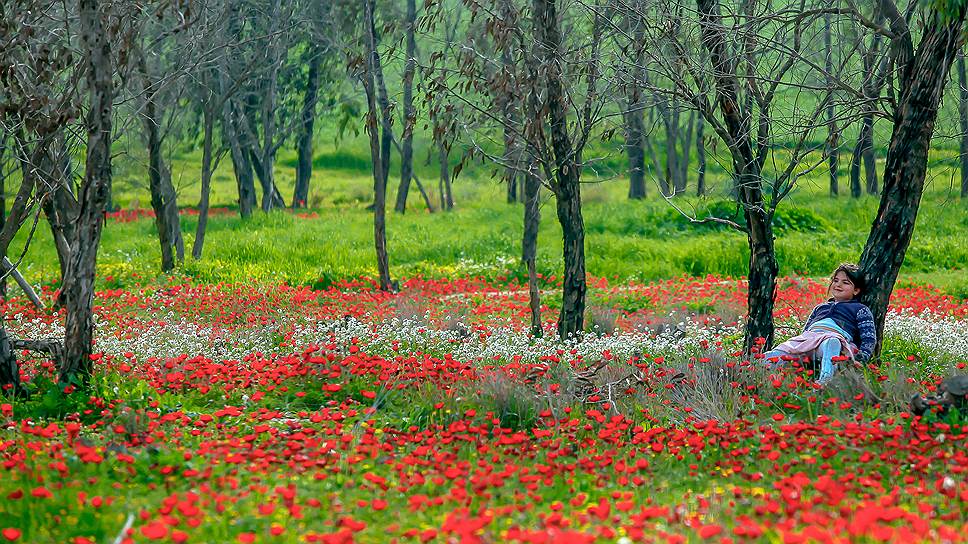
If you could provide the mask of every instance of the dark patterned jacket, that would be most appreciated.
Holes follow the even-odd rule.
[[[850,335],[848,339],[859,348],[855,358],[862,363],[870,359],[876,343],[876,331],[872,313],[867,306],[855,300],[840,302],[831,299],[819,305],[812,311],[807,321],[805,330],[809,329],[812,324],[819,320],[827,318],[833,319],[842,329]]]

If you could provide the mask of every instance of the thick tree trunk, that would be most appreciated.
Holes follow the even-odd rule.
[[[15,395],[20,394],[22,390],[18,361],[15,353],[10,344],[10,340],[8,336],[3,322],[0,320],[0,393],[7,393]]]
[[[916,52],[910,51],[911,60],[900,66],[899,99],[894,118],[894,127],[886,159],[883,190],[878,211],[860,260],[860,265],[866,286],[860,300],[870,307],[875,319],[878,342],[882,341],[884,324],[890,297],[913,234],[920,201],[923,193],[929,149],[940,102],[951,65],[959,51],[966,6],[958,3],[942,16],[930,10],[927,24]]]
[[[636,100],[636,95],[640,94],[636,86],[630,97],[629,111],[625,114],[626,152],[629,164],[629,174],[630,180],[628,198],[634,200],[640,200],[645,198],[647,194],[645,179],[645,154],[643,138],[644,132],[643,113],[641,109],[641,100]]]
[[[966,78],[966,65],[963,52],[959,52],[958,56],[957,67],[959,86],[959,117],[961,134],[959,138],[960,142],[961,185],[960,198],[968,198],[968,78]]]
[[[207,224],[209,212],[213,163],[213,141],[215,113],[212,109],[211,104],[207,103],[204,110],[204,128],[203,151],[201,174],[201,190],[199,206],[199,213],[195,239],[193,244],[192,253],[193,258],[197,260],[202,257],[205,236],[207,231]]]
[[[184,246],[182,238],[175,191],[170,178],[170,172],[164,161],[160,130],[163,120],[163,114],[157,100],[157,83],[148,71],[147,64],[142,53],[138,60],[138,66],[142,80],[142,85],[145,95],[145,103],[142,117],[146,134],[149,159],[149,166],[148,170],[150,197],[160,244],[162,261],[161,266],[163,272],[169,272],[175,268],[176,261],[181,262],[184,258]]]
[[[416,0],[407,0],[406,26],[406,57],[403,76],[403,94],[404,124],[402,138],[401,163],[401,178],[396,197],[396,201],[394,209],[397,213],[405,214],[410,185],[413,175],[413,133],[416,122],[416,114],[413,97],[413,83],[416,67],[416,45],[415,36],[416,14]]]
[[[364,15],[366,52],[365,69],[363,80],[368,106],[366,121],[366,128],[368,132],[374,181],[374,237],[380,289],[386,291],[391,290],[391,283],[386,242],[385,210],[387,173],[384,152],[389,153],[389,146],[386,133],[380,134],[380,128],[377,123],[376,73],[381,70],[377,48],[374,11],[374,0],[364,0]],[[388,128],[387,112],[384,110],[384,131]]]
[[[301,115],[301,129],[297,146],[298,153],[296,179],[292,204],[293,208],[306,208],[308,204],[309,188],[312,171],[314,126],[319,82],[319,72],[321,60],[321,55],[318,48],[312,48],[310,54],[306,88]]]
[[[540,294],[537,283],[536,264],[537,240],[540,224],[540,191],[541,183],[539,177],[533,173],[529,172],[524,176],[525,184],[523,190],[525,194],[524,217],[524,226],[522,242],[522,261],[527,268],[529,280],[529,306],[531,313],[531,333],[535,336],[542,336],[540,305]]]
[[[556,194],[558,219],[562,229],[563,239],[564,270],[562,307],[558,322],[559,337],[564,340],[570,336],[579,334],[583,330],[586,295],[586,277],[584,243],[584,227],[581,206],[580,186],[578,173],[559,175],[558,190]]]
[[[87,85],[90,98],[90,112],[87,119],[88,136],[85,175],[79,200],[80,210],[69,270],[61,290],[66,310],[65,337],[65,359],[60,370],[60,383],[66,384],[77,378],[86,383],[92,371],[91,358],[94,328],[93,305],[96,259],[105,214],[107,210],[112,174],[111,150],[113,94],[111,41],[102,22],[97,0],[79,0],[81,41],[87,54]]]
[[[764,341],[764,347],[773,345],[774,337],[774,323],[773,318],[778,270],[778,264],[776,260],[772,229],[767,216],[759,210],[746,209],[746,218],[749,232],[748,241],[750,252],[748,300],[748,314],[743,346],[748,354],[759,341]]]

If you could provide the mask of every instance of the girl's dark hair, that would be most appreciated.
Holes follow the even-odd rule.
[[[864,280],[858,265],[851,263],[841,263],[833,272],[830,276],[830,282],[839,272],[843,272],[854,285],[857,288],[863,292],[865,288]]]

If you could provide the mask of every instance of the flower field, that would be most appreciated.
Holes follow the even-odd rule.
[[[968,303],[921,286],[897,289],[886,327],[883,363],[843,369],[826,389],[814,384],[811,367],[772,368],[740,357],[741,330],[736,321],[746,301],[743,281],[711,276],[647,284],[590,282],[589,333],[563,344],[553,340],[558,279],[543,278],[545,338],[528,336],[528,291],[513,280],[408,280],[396,295],[377,291],[369,280],[345,281],[323,290],[283,285],[156,285],[97,293],[95,374],[88,393],[57,389],[52,362],[22,353],[21,374],[32,395],[0,399],[0,542],[61,543],[185,542],[720,542],[960,542],[968,540],[968,455],[963,419],[911,416],[906,410],[912,394],[932,392],[944,376],[963,371],[968,357]],[[777,320],[783,337],[799,333],[800,321],[824,295],[826,285],[799,278],[785,278],[777,295]],[[64,333],[58,313],[38,312],[17,298],[5,307],[13,337],[56,337]]]

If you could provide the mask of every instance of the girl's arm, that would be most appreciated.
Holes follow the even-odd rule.
[[[859,351],[856,355],[856,359],[860,362],[867,362],[871,357],[876,344],[876,330],[872,313],[869,308],[865,306],[861,306],[857,313],[856,319],[860,337]]]
[[[809,327],[815,320],[819,310],[824,304],[820,304],[813,309],[810,314],[805,324],[802,332],[806,332]]]

